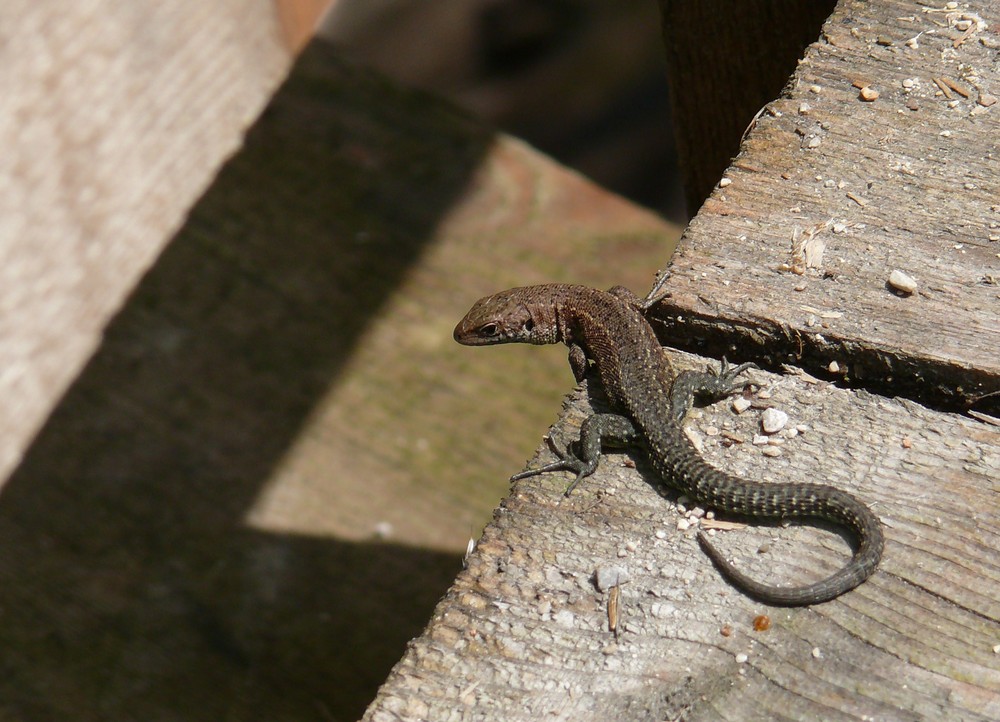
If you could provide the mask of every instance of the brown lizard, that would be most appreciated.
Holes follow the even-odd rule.
[[[723,360],[720,371],[711,373],[686,371],[676,375],[643,312],[642,302],[622,286],[605,292],[581,286],[551,284],[511,289],[479,300],[456,327],[453,336],[460,343],[471,346],[518,342],[534,344],[565,343],[569,348],[569,361],[577,381],[582,381],[592,363],[615,413],[596,413],[584,420],[575,453],[571,444],[565,451],[556,450],[558,461],[515,475],[512,480],[550,471],[568,470],[577,474],[565,494],[597,469],[603,439],[620,443],[643,441],[654,468],[668,485],[714,509],[754,518],[815,518],[835,522],[852,530],[858,542],[852,559],[834,575],[813,584],[789,588],[760,584],[735,568],[699,531],[698,539],[708,556],[733,584],[754,598],[775,605],[805,605],[828,601],[850,590],[872,575],[880,560],[884,544],[881,524],[871,510],[854,496],[834,488],[814,483],[755,483],[718,470],[703,460],[682,429],[682,420],[696,397],[711,401],[722,399],[743,386],[734,379],[753,364],[731,367]]]

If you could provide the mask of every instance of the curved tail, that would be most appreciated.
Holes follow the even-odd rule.
[[[816,583],[788,588],[773,586],[756,581],[737,569],[709,541],[703,532],[698,532],[698,540],[707,555],[725,576],[742,591],[762,602],[774,605],[791,606],[814,604],[828,601],[856,587],[873,573],[880,560],[885,545],[880,521],[867,506],[850,494],[828,487],[807,483],[753,484],[750,492],[745,481],[740,484],[749,493],[724,495],[729,499],[717,498],[717,508],[735,513],[778,518],[818,518],[841,524],[853,530],[858,542],[852,559],[836,573]],[[764,504],[770,507],[766,512],[763,508]]]

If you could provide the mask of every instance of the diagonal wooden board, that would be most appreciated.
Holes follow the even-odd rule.
[[[368,719],[445,719],[456,706],[487,719],[575,718],[740,719],[777,717],[834,719],[838,717],[991,719],[1000,714],[1000,622],[1000,575],[997,495],[1000,476],[1000,431],[964,418],[931,411],[915,403],[839,389],[811,378],[755,373],[772,405],[790,413],[790,424],[805,430],[783,443],[780,457],[768,457],[749,442],[757,428],[757,413],[734,414],[724,403],[698,412],[690,425],[707,458],[718,467],[757,479],[822,479],[872,502],[886,525],[888,541],[883,564],[871,580],[834,602],[805,609],[775,609],[750,600],[725,583],[698,548],[691,531],[678,531],[681,516],[637,453],[635,470],[624,455],[607,455],[598,474],[564,501],[565,474],[518,482],[485,533],[470,563],[438,608],[424,636],[414,641],[368,713]],[[717,539],[742,568],[773,584],[828,575],[845,560],[848,548],[837,534],[805,526],[761,527],[717,534]],[[605,594],[594,588],[593,576],[599,567],[625,568],[631,578],[621,589],[621,637],[616,641],[608,631]],[[587,411],[586,394],[578,390],[553,435],[560,440],[572,437]],[[753,631],[757,615],[769,616],[770,630]],[[735,437],[743,441],[726,450],[720,441]],[[678,355],[685,366],[702,362]]]
[[[637,454],[637,470],[613,454],[573,498],[561,500],[564,478],[542,477],[517,483],[421,638],[415,639],[367,712],[366,719],[736,719],[765,718],[994,719],[1000,716],[1000,430],[984,423],[892,396],[901,394],[949,409],[969,405],[1000,386],[997,272],[997,113],[996,8],[985,2],[953,9],[900,2],[874,4],[842,2],[780,99],[757,125],[723,183],[690,226],[663,288],[668,300],[657,310],[665,336],[695,347],[778,364],[789,361],[884,393],[835,388],[806,375],[756,375],[768,392],[758,401],[780,407],[801,430],[767,456],[751,443],[757,414],[736,415],[724,404],[698,412],[691,425],[711,463],[755,479],[819,479],[854,492],[873,505],[885,522],[888,540],[883,565],[870,581],[833,602],[806,609],[772,609],[745,598],[723,582],[700,551]],[[842,564],[848,547],[828,530],[757,527],[723,535],[720,541],[741,566],[772,582],[816,578]],[[597,568],[627,567],[631,580],[622,587],[620,639],[607,632],[607,598],[591,581]],[[562,442],[571,437],[589,408],[578,390],[553,434]],[[905,270],[920,286],[906,298],[886,287],[893,269]],[[754,619],[767,615],[770,629],[754,632]],[[859,99],[865,85],[879,92],[876,101]]]
[[[947,13],[919,3],[899,1],[873,4],[843,2],[824,27],[822,39],[810,47],[783,96],[763,109],[738,157],[689,227],[672,262],[668,304],[662,310],[666,336],[688,343],[691,335],[706,337],[705,349],[796,363],[817,371],[837,360],[847,381],[962,409],[982,395],[1000,388],[1000,106],[1000,76],[997,67],[999,11],[995,3],[978,2]],[[907,297],[886,287],[893,270],[901,270],[917,281],[917,291]],[[863,101],[859,86],[879,94],[875,100]],[[672,319],[680,312],[693,327]]]

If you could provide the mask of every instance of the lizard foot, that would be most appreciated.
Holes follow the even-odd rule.
[[[555,461],[537,468],[524,471],[510,477],[510,482],[549,472],[565,470],[576,473],[576,478],[572,481],[564,492],[564,496],[568,496],[583,478],[590,475],[596,470],[598,463],[596,459],[589,462],[580,458],[572,451],[572,447],[568,445],[565,450],[560,449],[550,437],[546,437],[549,446],[553,453],[559,458]]]
[[[751,362],[740,364],[732,367],[724,356],[717,370],[712,366],[707,366],[707,372],[702,378],[702,386],[698,389],[699,395],[704,395],[714,399],[721,399],[747,386],[750,382],[736,380],[747,369],[759,369],[757,365]]]

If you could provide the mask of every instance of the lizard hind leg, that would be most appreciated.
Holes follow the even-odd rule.
[[[625,445],[639,438],[639,433],[630,418],[617,414],[604,413],[588,416],[581,426],[580,436],[576,444],[577,452],[574,452],[572,444],[567,446],[565,450],[560,449],[549,436],[548,440],[549,446],[558,458],[551,463],[513,475],[510,480],[515,481],[547,472],[564,470],[576,473],[576,477],[567,488],[563,495],[568,496],[582,480],[596,471],[604,444],[619,446]]]

